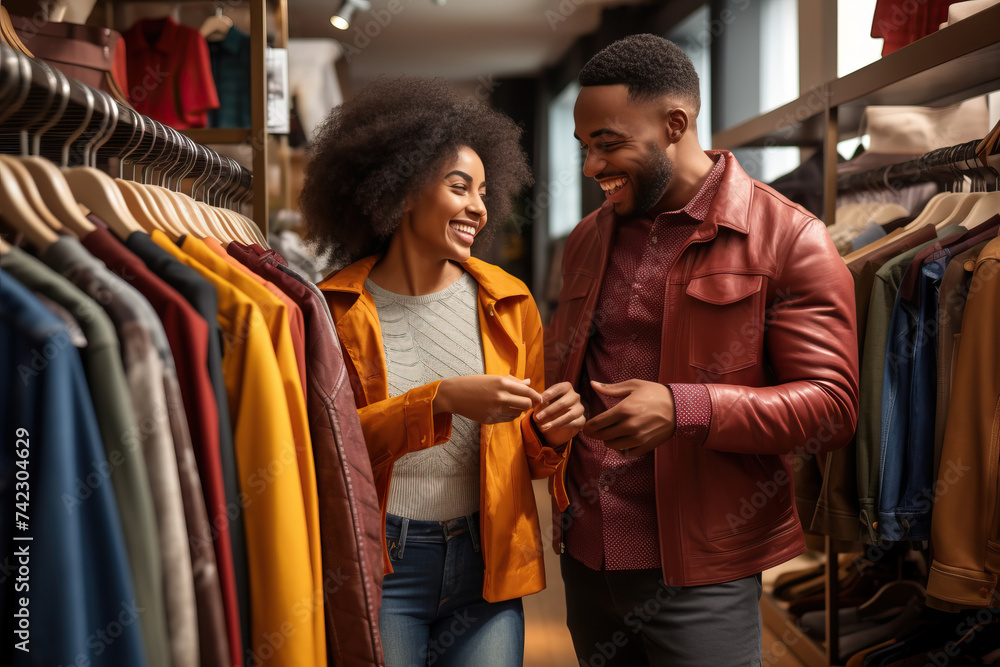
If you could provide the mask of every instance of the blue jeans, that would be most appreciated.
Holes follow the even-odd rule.
[[[521,598],[491,604],[482,598],[484,563],[480,546],[478,512],[471,515],[441,522],[411,520],[387,513],[386,536],[393,573],[384,577],[380,624],[386,667],[519,667],[523,664],[524,624]]]

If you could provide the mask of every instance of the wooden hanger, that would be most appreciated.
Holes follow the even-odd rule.
[[[914,220],[907,224],[903,229],[907,231],[920,228],[927,224],[934,224],[943,219],[948,215],[956,208],[957,204],[953,197],[956,193],[945,192],[936,194],[929,200],[920,213],[916,216]]]
[[[119,185],[123,184],[130,188],[144,202],[151,213],[159,224],[160,228],[175,240],[179,239],[185,232],[179,225],[175,224],[176,218],[175,212],[165,209],[156,193],[147,184],[122,181]]]
[[[174,201],[165,195],[161,187],[153,184],[134,184],[142,196],[146,198],[146,203],[155,214],[159,214],[161,220],[179,236],[186,234],[188,230],[182,215]]]
[[[133,233],[147,231],[130,209],[114,179],[100,170],[90,167],[75,167],[62,170],[74,198],[105,222],[116,236],[123,240]],[[127,145],[130,145],[137,132],[141,133],[138,114],[128,107],[125,111],[133,116],[133,134]],[[137,141],[132,150],[139,146]],[[128,150],[123,157],[132,152]]]
[[[105,222],[115,235],[124,240],[132,233],[146,231],[133,214],[112,178],[99,170],[89,167],[76,167],[62,171],[74,199],[88,208],[92,213]]]
[[[880,225],[884,225],[897,219],[909,216],[909,211],[901,205],[896,203],[884,203],[869,214],[870,220]]]
[[[3,218],[9,225],[22,234],[35,246],[42,252],[59,239],[58,234],[41,219],[30,205],[17,183],[16,177],[6,162],[0,160],[0,210]]]
[[[215,207],[216,215],[220,217],[224,222],[225,227],[228,232],[226,241],[237,240],[244,243],[246,237],[242,227],[242,223],[234,217],[233,212],[223,207]]]
[[[207,236],[221,239],[225,236],[226,232],[220,220],[211,207],[195,199],[190,199],[194,209],[198,211],[205,223],[205,228],[207,232]]]
[[[157,229],[175,240],[179,237],[173,231],[163,224],[159,217],[150,209],[145,198],[137,191],[138,185],[130,181],[120,179],[113,179],[129,211],[148,234]]]
[[[975,148],[975,152],[980,161],[987,166],[989,156],[992,155],[1000,142],[1000,122],[999,120],[993,128]]]
[[[176,160],[177,166],[161,173],[160,186],[148,186],[156,189],[163,197],[171,202],[178,216],[177,222],[179,226],[184,228],[186,232],[201,238],[212,235],[201,211],[187,195],[177,191],[184,178],[193,168],[197,161],[197,153],[194,142],[171,127],[166,127],[167,134],[172,138],[172,142],[178,150],[178,156],[186,154],[186,158],[182,161]]]
[[[227,242],[240,238],[233,221],[221,209],[199,201],[199,203],[202,209],[215,223],[213,230],[213,236],[221,241]]]
[[[220,224],[220,229],[225,232],[217,239],[227,243],[232,240],[243,240],[244,237],[240,229],[241,225],[223,205],[222,193],[235,182],[235,175],[239,167],[235,161],[227,157],[210,154],[210,161],[214,166],[211,171],[207,170],[198,181],[204,184],[203,192],[207,201],[206,205]],[[215,178],[210,186],[205,181],[209,173],[214,173]],[[225,177],[225,183],[222,182]]]
[[[901,579],[887,584],[880,588],[869,600],[858,606],[858,614],[862,617],[871,617],[895,608],[902,607],[915,598],[923,600],[926,595],[925,589],[918,583],[911,580]]]
[[[31,60],[20,55],[15,50],[0,50],[0,56],[5,57],[4,69],[11,73],[17,72],[5,80],[5,84],[2,90],[3,94],[0,98],[6,101],[0,109],[0,122],[4,121],[18,111],[27,99],[31,89],[32,73]],[[0,10],[4,9],[0,5]]]
[[[200,238],[211,236],[211,232],[202,212],[190,197],[183,193],[175,192],[166,188],[158,188],[164,196],[172,201],[181,219],[182,226],[189,232]]]
[[[255,225],[247,218],[225,207],[221,207],[217,209],[222,215],[228,219],[234,232],[233,240],[237,240],[245,244],[251,242],[253,238],[250,228]]]
[[[894,241],[903,234],[903,230],[899,228],[880,238],[842,257],[845,264],[849,264],[866,255],[871,253],[885,245]]]
[[[230,30],[233,26],[233,21],[228,17],[224,15],[221,6],[217,6],[214,15],[208,17],[202,24],[199,30],[203,37],[208,41],[216,42],[224,40]]]
[[[250,244],[256,243],[269,250],[269,246],[260,228],[254,221],[237,213],[236,215],[243,220],[246,227],[250,233]]]
[[[939,222],[935,224],[936,228],[941,229],[953,224],[962,225],[967,218],[977,201],[987,194],[983,192],[975,192],[971,193],[961,193],[962,197],[956,200],[956,206],[952,212]]]
[[[19,188],[28,203],[42,221],[55,232],[63,232],[67,230],[58,218],[49,209],[41,195],[35,181],[25,167],[11,156],[0,154],[0,160],[6,164],[16,181],[15,185]]]
[[[60,170],[50,161],[37,156],[42,136],[62,119],[68,103],[70,94],[70,82],[62,72],[42,62],[38,63],[44,76],[48,77],[48,87],[51,92],[43,111],[39,112],[46,120],[32,130],[32,139],[30,149],[35,155],[8,159],[18,164],[8,162],[17,173],[18,168],[27,172],[48,208],[57,219],[77,236],[82,238],[97,228],[85,217]],[[23,138],[27,140],[27,132]]]
[[[234,159],[226,157],[225,160],[229,163],[230,169],[226,185],[220,189],[220,213],[229,219],[236,234],[235,238],[246,244],[257,242],[257,237],[254,232],[257,224],[228,207],[232,205],[234,188],[238,188],[241,182],[243,172],[241,167]]]
[[[984,195],[977,200],[966,216],[959,224],[966,228],[971,228],[984,222],[996,214],[1000,213],[1000,192],[991,192],[987,193],[980,193]]]
[[[4,254],[8,253],[11,249],[11,245],[4,239],[0,236],[0,254]]]
[[[31,58],[35,57],[20,40],[12,23],[8,12],[5,7],[0,6],[0,39],[13,49]]]
[[[95,225],[85,217],[63,173],[52,163],[44,158],[34,157],[21,157],[18,161],[31,176],[42,196],[55,216],[81,239],[96,229]]]

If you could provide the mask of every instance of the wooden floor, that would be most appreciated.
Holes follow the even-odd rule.
[[[578,667],[570,636],[566,626],[566,612],[563,583],[560,575],[559,558],[546,543],[545,555],[546,589],[539,593],[523,598],[525,618],[525,667]],[[547,490],[547,480],[534,480],[534,486],[540,524],[543,536],[547,534],[551,519],[550,497]]]
[[[566,614],[563,583],[559,573],[559,560],[550,548],[546,548],[545,559],[547,586],[543,592],[523,598],[526,628],[525,629],[525,667],[580,667],[573,650],[570,636],[565,624]],[[765,629],[763,643],[768,659],[766,666],[771,667],[805,667],[804,663],[798,661],[790,652],[781,650],[783,645],[782,640]],[[544,534],[551,519],[550,502],[545,480],[536,480],[534,484],[540,523]]]

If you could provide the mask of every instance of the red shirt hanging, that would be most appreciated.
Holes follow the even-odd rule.
[[[159,19],[141,20],[124,33],[128,56],[129,101],[138,112],[177,129],[198,128],[207,126],[207,110],[219,108],[219,102],[212,73],[208,48],[205,39],[196,29],[177,24],[169,16]]]

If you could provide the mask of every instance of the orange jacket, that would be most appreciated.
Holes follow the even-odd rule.
[[[433,414],[433,403],[440,381],[418,387],[400,396],[388,398],[386,366],[377,312],[371,295],[363,285],[378,257],[373,255],[347,267],[318,284],[326,296],[340,337],[373,469],[382,517],[383,558],[387,574],[392,571],[385,542],[386,501],[394,462],[404,454],[447,442],[451,433],[451,414]],[[491,603],[542,591],[545,585],[543,551],[531,480],[552,475],[564,457],[541,441],[526,412],[519,418],[511,422],[481,426],[480,468],[481,472],[480,529],[485,571],[483,597]],[[496,267],[472,258],[462,266],[479,283],[478,306],[486,374],[531,378],[531,386],[541,393],[544,383],[544,358],[542,328],[537,308],[525,284]]]

